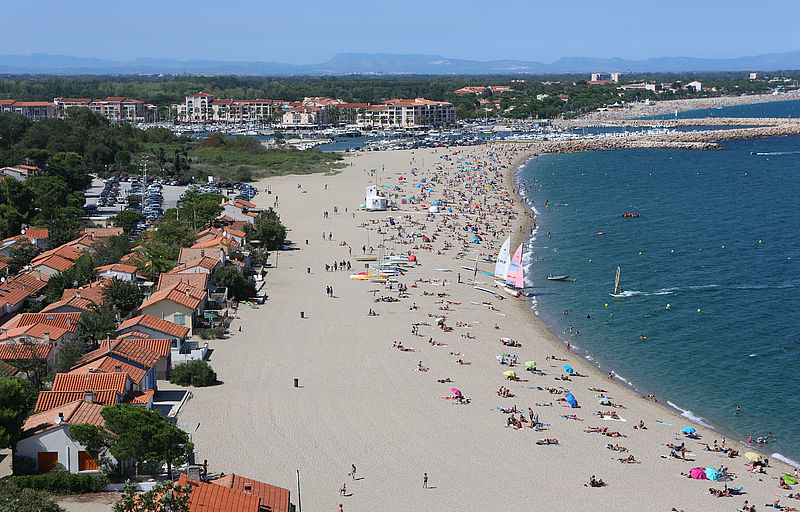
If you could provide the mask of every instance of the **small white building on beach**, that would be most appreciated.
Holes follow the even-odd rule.
[[[365,199],[365,206],[366,210],[379,211],[387,209],[388,205],[387,198],[379,193],[376,186],[373,185],[366,188]]]

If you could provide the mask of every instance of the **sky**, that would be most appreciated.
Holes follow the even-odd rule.
[[[563,57],[617,57],[633,59],[683,56],[707,58],[726,58],[800,50],[797,21],[800,17],[800,0],[671,0],[667,1],[595,0],[554,1],[550,0],[459,0],[335,1],[213,0],[62,1],[13,1],[4,6],[1,55],[43,53],[125,60],[147,57],[236,61],[265,61],[305,64],[323,63],[338,53],[420,53],[472,60],[516,59],[549,63]]]

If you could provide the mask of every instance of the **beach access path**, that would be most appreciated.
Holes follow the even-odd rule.
[[[403,212],[354,212],[364,200],[364,188],[377,179],[381,185],[401,186],[403,195],[415,194],[421,177],[454,178],[463,162],[485,162],[486,180],[485,221],[493,226],[473,248],[492,256],[510,233],[520,242],[531,219],[519,214],[507,227],[490,213],[510,210],[513,191],[501,185],[534,146],[497,146],[347,154],[347,167],[336,175],[283,176],[262,181],[255,202],[260,208],[274,205],[298,250],[282,251],[265,278],[268,301],[256,307],[241,305],[229,339],[212,341],[210,362],[222,384],[196,390],[179,415],[179,423],[199,423],[192,435],[199,461],[209,459],[209,473],[236,473],[290,489],[297,505],[296,469],[300,475],[300,500],[307,510],[391,510],[493,510],[522,508],[538,510],[734,510],[745,498],[759,504],[774,500],[776,468],[760,478],[744,471],[744,458],[728,459],[678,435],[689,422],[601,375],[594,366],[565,350],[532,315],[525,299],[500,299],[464,283],[473,276],[459,266],[474,264],[475,252],[456,260],[457,247],[438,252],[465,232],[441,227],[430,250],[413,250],[420,264],[398,280],[409,287],[409,297],[396,302],[373,302],[374,297],[398,295],[377,283],[351,280],[350,274],[365,269],[356,259],[364,246],[378,248],[388,217],[412,216],[399,222],[409,231],[423,223],[428,234],[434,233],[442,217],[428,221],[421,205],[403,205]],[[705,493],[709,486],[722,487],[722,482],[695,481],[679,476],[693,467],[728,465],[738,476],[729,486],[745,485],[748,496],[718,499]],[[524,412],[530,406],[547,426],[541,431],[505,428],[508,416],[497,409],[515,405]],[[600,388],[627,408],[616,411],[627,422],[605,421],[597,416],[599,395],[589,387]],[[531,382],[507,382],[496,354],[518,354],[517,375]],[[568,387],[582,405],[579,409],[562,408],[557,395],[529,387]],[[690,463],[661,457],[669,453],[664,444],[684,441],[693,452]],[[553,353],[586,376],[558,382],[562,361],[545,361]],[[589,426],[609,427],[628,436],[618,439],[582,432]],[[350,260],[352,271],[325,272],[325,264]],[[454,332],[443,332],[429,315],[445,314]],[[455,406],[450,388],[459,388],[472,403]],[[534,360],[547,375],[537,376],[525,371],[523,361]],[[595,474],[610,485],[600,489],[583,486]],[[514,349],[499,343],[500,336],[515,339],[523,345]],[[618,443],[629,449],[625,454],[605,449],[606,443]],[[559,446],[536,446],[541,438],[558,438]],[[632,453],[641,464],[621,464],[618,459]],[[416,349],[412,353],[391,348],[394,340]],[[503,399],[495,394],[501,385],[517,396]],[[704,442],[722,438],[698,427]],[[417,336],[411,335],[411,324],[425,322]],[[433,200],[448,187],[436,182]],[[400,253],[413,246],[386,244]],[[357,466],[356,481],[349,476],[351,463]],[[642,419],[649,429],[632,429]],[[575,413],[583,422],[560,417]],[[423,489],[423,472],[429,476],[428,489]],[[459,226],[474,219],[459,215]],[[428,372],[414,371],[420,360]],[[448,346],[429,346],[429,338]],[[323,234],[333,233],[333,241],[323,240]],[[346,497],[338,491],[345,482]],[[332,285],[334,299],[325,292]]]

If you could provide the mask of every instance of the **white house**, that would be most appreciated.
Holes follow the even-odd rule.
[[[104,278],[111,279],[115,278],[129,282],[136,282],[136,275],[137,267],[121,263],[115,263],[108,265],[102,266],[95,269],[99,278]]]
[[[366,202],[365,204],[367,210],[387,210],[387,198],[384,196],[379,194],[377,187],[373,185],[366,188],[365,198]]]
[[[35,463],[35,468],[40,472],[47,472],[56,468],[59,463],[71,473],[90,472],[98,472],[98,460],[88,454],[83,446],[75,441],[69,434],[69,425],[73,424],[88,423],[100,426],[104,424],[101,412],[103,405],[80,400],[76,400],[62,406],[53,408],[30,416],[23,426],[22,439],[17,443],[15,455],[31,458]]]

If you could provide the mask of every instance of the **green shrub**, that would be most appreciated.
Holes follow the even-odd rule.
[[[95,474],[83,473],[79,474],[63,473],[47,473],[49,474],[13,476],[10,481],[18,487],[22,489],[33,489],[61,495],[72,494],[82,494],[102,491],[108,485],[109,481],[106,475],[102,474]]]
[[[215,339],[224,339],[226,328],[217,326],[219,327],[207,328],[196,328],[193,333],[195,334],[204,340]],[[191,353],[187,350],[186,352],[180,352],[183,353]]]
[[[217,380],[216,374],[205,360],[193,360],[186,363],[180,364],[173,368],[170,377],[170,382],[174,384],[185,386],[203,387],[214,385]]]

